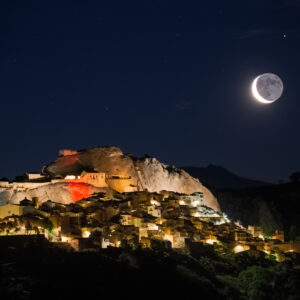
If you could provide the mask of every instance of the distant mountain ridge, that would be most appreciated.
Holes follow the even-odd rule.
[[[271,185],[271,183],[240,177],[229,171],[221,166],[209,165],[206,167],[200,167],[186,166],[180,168],[188,172],[192,176],[199,179],[200,182],[209,188],[218,189],[230,188],[235,189],[240,189],[252,187],[267,186]]]

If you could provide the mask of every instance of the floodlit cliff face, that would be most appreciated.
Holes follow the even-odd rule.
[[[151,192],[159,191],[163,190],[174,191],[180,193],[189,194],[201,191],[204,195],[204,204],[216,210],[219,210],[219,206],[217,200],[210,191],[199,182],[199,180],[192,177],[185,171],[159,162],[156,158],[146,158],[139,160],[135,161],[139,183],[142,189],[146,189]]]
[[[88,171],[95,170],[99,172],[105,172],[107,177],[107,182],[109,186],[121,192],[126,191],[126,186],[134,186],[138,190],[147,190],[151,192],[158,192],[162,190],[174,191],[175,192],[189,194],[196,192],[202,192],[204,195],[204,204],[216,210],[219,210],[218,202],[211,192],[199,182],[199,180],[192,177],[184,171],[168,165],[159,162],[157,159],[148,157],[139,159],[126,155],[117,147],[99,147],[86,150],[83,150],[71,155],[61,156],[54,162],[48,165],[44,171],[52,176],[65,176],[70,174],[79,175],[83,170]],[[116,176],[124,179],[112,179]]]
[[[204,202],[203,204],[216,210],[220,210],[218,202],[211,192],[197,180],[184,171],[168,165],[159,162],[157,159],[148,157],[139,159],[125,154],[117,147],[99,147],[90,149],[78,151],[65,150],[60,152],[61,155],[57,158],[55,162],[51,163],[43,169],[43,173],[48,177],[55,178],[59,177],[64,178],[68,175],[79,175],[84,171],[89,172],[94,171],[105,173],[106,181],[107,186],[119,192],[125,192],[147,190],[150,192],[159,192],[163,190],[187,194],[201,191],[204,195]],[[23,185],[27,188],[19,188],[17,184],[12,187],[0,189],[0,204],[9,202],[16,203],[25,198],[39,197],[41,202],[48,200],[64,203],[68,203],[77,201],[83,198],[89,197],[92,193],[107,190],[104,188],[96,188],[90,184],[71,182],[52,183],[50,182],[33,188],[27,183]]]

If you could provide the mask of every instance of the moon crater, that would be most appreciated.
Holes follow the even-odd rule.
[[[268,103],[272,103],[277,100],[279,99],[282,94],[283,90],[283,84],[281,80],[277,75],[270,73],[265,73],[255,78],[252,84],[252,92],[254,96],[259,102],[267,104]]]

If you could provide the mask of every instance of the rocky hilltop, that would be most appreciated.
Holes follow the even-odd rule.
[[[50,176],[65,176],[69,174],[74,174],[79,175],[83,171],[89,171],[94,170],[100,172],[104,172],[108,178],[128,178],[128,180],[124,183],[120,179],[117,183],[112,180],[108,179],[108,183],[111,188],[122,191],[122,184],[130,185],[136,187],[138,191],[147,189],[150,192],[158,192],[163,190],[172,191],[179,193],[190,194],[196,192],[203,192],[205,201],[204,204],[216,210],[220,210],[217,200],[210,191],[199,182],[199,180],[192,177],[185,171],[172,166],[161,163],[157,159],[149,157],[137,158],[123,153],[119,147],[109,146],[111,147],[99,147],[77,151],[61,151],[61,155],[57,158],[55,162],[49,164],[43,171]]]
[[[191,194],[195,192],[202,192],[204,197],[204,205],[219,211],[219,205],[217,200],[208,188],[205,187],[196,179],[191,176],[185,171],[172,166],[161,163],[157,159],[149,157],[138,158],[123,153],[119,147],[109,146],[111,147],[99,147],[77,151],[69,150],[61,150],[58,158],[53,162],[44,167],[42,173],[44,177],[51,181],[40,186],[31,186],[26,182],[25,187],[21,189],[17,186],[11,186],[0,189],[0,200],[1,204],[9,202],[17,203],[22,199],[26,198],[38,197],[42,202],[48,200],[64,203],[72,202],[72,198],[78,200],[89,197],[92,193],[109,188],[121,192],[140,191],[147,190],[150,192],[159,192],[163,190],[186,194]],[[72,182],[68,180],[63,180],[68,176],[80,176],[84,172],[97,172],[105,175],[105,187],[94,186],[86,183]],[[61,182],[54,182],[57,178],[61,178]]]

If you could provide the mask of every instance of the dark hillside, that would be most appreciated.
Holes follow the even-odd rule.
[[[299,209],[300,205],[300,183],[288,183],[284,184],[236,190],[232,189],[220,189],[215,192],[219,201],[221,209],[232,219],[239,220],[244,224],[259,224],[264,227],[265,230],[283,229],[292,239],[295,234],[295,227],[298,237],[300,234],[300,213]]]

